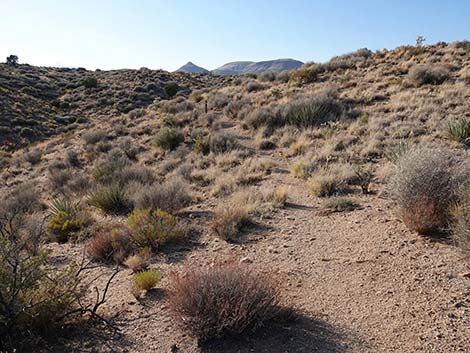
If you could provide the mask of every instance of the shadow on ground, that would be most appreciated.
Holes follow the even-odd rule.
[[[200,351],[203,353],[246,353],[250,352],[263,353],[299,353],[322,352],[347,352],[346,348],[342,343],[344,340],[344,335],[338,332],[326,322],[309,318],[305,316],[301,316],[291,323],[273,323],[243,338],[218,340],[203,344]]]

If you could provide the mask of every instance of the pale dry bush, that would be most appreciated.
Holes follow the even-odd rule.
[[[411,229],[421,233],[430,233],[443,230],[449,225],[450,217],[450,207],[456,200],[456,189],[469,174],[469,168],[464,164],[449,150],[441,148],[431,148],[421,147],[412,149],[398,159],[395,168],[390,184],[390,191],[398,206],[399,213],[406,225]]]
[[[337,196],[346,193],[350,184],[353,183],[356,177],[353,166],[349,164],[335,164],[318,168],[308,180],[309,189],[313,195],[321,197]]]

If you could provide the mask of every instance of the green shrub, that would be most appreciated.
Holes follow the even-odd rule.
[[[175,129],[167,127],[163,127],[156,135],[154,141],[155,145],[167,150],[172,150],[179,146],[184,140],[184,135],[179,131]]]
[[[79,202],[74,202],[64,198],[59,198],[53,200],[50,206],[50,211],[51,217],[48,223],[48,227],[55,240],[61,243],[66,242],[72,234],[79,231],[86,226],[91,223],[91,218],[88,213],[82,210]]]
[[[318,97],[304,98],[295,101],[285,107],[284,114],[284,119],[287,124],[299,127],[316,127],[328,122],[339,120],[343,113],[343,107],[341,103],[330,97],[324,96],[320,96]]]
[[[179,226],[178,221],[174,216],[162,210],[156,209],[158,210],[135,210],[128,216],[128,225],[131,231],[133,240],[139,247],[150,248],[153,250],[157,250],[164,245],[181,240],[184,234],[182,230]]]
[[[113,184],[111,185],[107,185],[100,188],[90,196],[89,203],[94,206],[99,208],[106,213],[111,214],[124,214],[128,212],[131,208],[130,202],[127,195],[126,190],[118,185]]]
[[[81,85],[88,89],[97,87],[98,83],[96,77],[92,76],[88,76],[81,80]]]
[[[160,271],[154,270],[144,270],[146,271],[139,272],[135,274],[134,275],[134,284],[138,289],[147,291],[153,288],[159,283],[161,279],[161,275]]]
[[[175,82],[168,82],[164,87],[165,94],[166,94],[168,98],[173,98],[178,92],[179,91],[179,87],[177,83]]]
[[[452,140],[456,141],[460,143],[466,147],[470,147],[470,119],[456,119],[458,120],[453,120],[448,123],[447,130],[447,136]]]

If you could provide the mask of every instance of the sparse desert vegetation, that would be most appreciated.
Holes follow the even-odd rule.
[[[102,352],[113,351],[198,352],[278,352],[343,351],[365,352],[468,351],[470,216],[469,176],[470,45],[466,42],[401,47],[373,52],[365,49],[287,71],[245,75],[189,74],[146,69],[112,71],[39,67],[13,62],[0,65],[0,170],[2,198],[0,208],[0,351],[26,351],[37,344],[37,351],[78,351],[82,344]],[[341,342],[333,348],[318,337],[329,332]]]

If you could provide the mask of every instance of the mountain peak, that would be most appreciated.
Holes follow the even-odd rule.
[[[196,65],[190,61],[188,61],[188,62],[177,70],[175,71],[178,72],[191,73],[195,73],[206,74],[210,72],[206,69]]]

